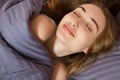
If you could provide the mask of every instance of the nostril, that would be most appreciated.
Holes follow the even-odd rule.
[[[76,27],[74,24],[73,27]]]
[[[74,28],[78,28],[78,25],[74,24],[71,26]]]

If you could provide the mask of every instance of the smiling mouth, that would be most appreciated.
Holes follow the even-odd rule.
[[[66,32],[70,35],[74,37],[76,36],[74,35],[72,30],[69,26],[64,24],[64,26],[63,27]]]

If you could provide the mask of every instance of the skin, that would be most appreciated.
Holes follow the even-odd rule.
[[[79,52],[83,52],[87,53],[87,51],[89,48],[94,42],[99,34],[104,30],[106,21],[105,22],[105,17],[101,9],[95,5],[91,4],[85,4],[77,8],[73,11],[65,15],[59,24],[57,29],[56,34],[51,40],[46,43],[46,46],[50,52],[54,54],[55,56],[59,57],[68,55]]]
[[[64,71],[66,71],[64,64],[61,62],[57,62],[54,67],[53,73],[51,79],[52,80],[67,80],[67,75],[65,74],[68,74]]]
[[[32,32],[35,36],[37,38],[43,43],[47,42],[46,41],[49,37],[53,31],[54,27],[55,26],[56,26],[54,22],[53,24],[53,22],[48,16],[41,14],[39,15],[38,15],[29,21],[29,25]]]

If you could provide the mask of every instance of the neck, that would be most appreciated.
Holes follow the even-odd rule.
[[[57,36],[53,36],[52,38],[45,43],[45,46],[50,53],[52,57],[59,57],[67,54],[70,53],[65,47],[60,40],[55,37]]]

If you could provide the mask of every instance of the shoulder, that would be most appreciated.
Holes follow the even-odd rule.
[[[29,21],[30,28],[34,35],[44,43],[50,36],[54,29],[56,25],[55,25],[54,21],[49,18],[48,16],[41,14],[38,15]]]

